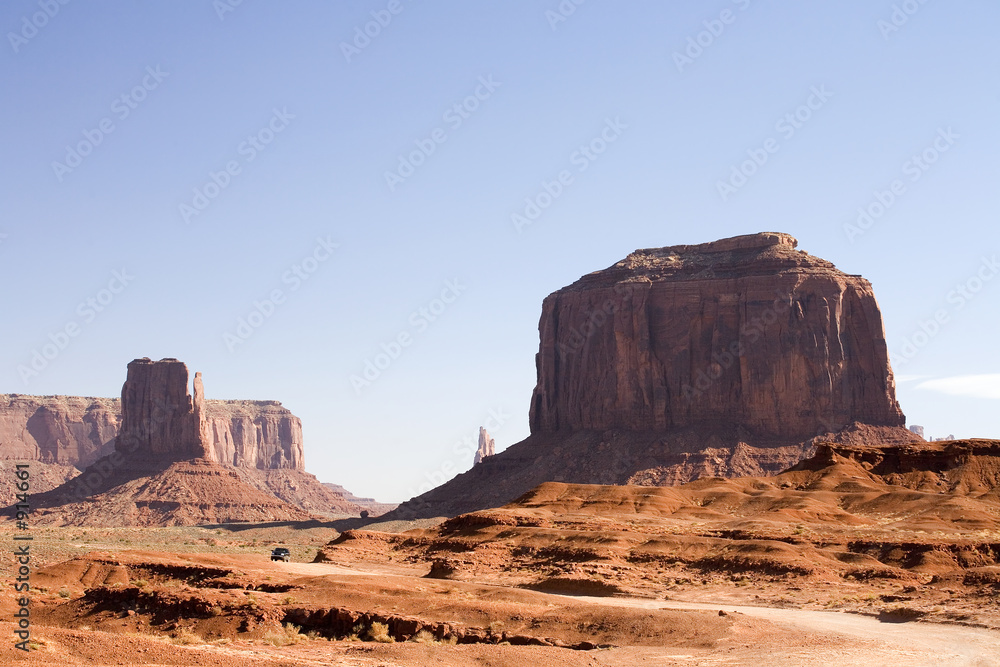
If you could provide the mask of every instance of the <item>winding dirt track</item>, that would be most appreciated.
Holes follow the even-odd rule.
[[[807,658],[815,664],[858,665],[886,664],[877,658],[892,655],[892,665],[976,666],[983,667],[1000,665],[1000,633],[987,630],[956,625],[940,625],[914,622],[902,623],[886,623],[870,617],[846,613],[732,605],[723,603],[700,603],[621,598],[576,598],[598,605],[624,606],[657,609],[678,609],[718,610],[730,613],[738,613],[769,621],[777,626],[794,632],[818,635],[831,639],[842,637],[843,643],[834,641],[828,648],[815,647],[807,654],[781,656],[762,646],[762,657],[767,654],[768,666],[805,664],[802,660]],[[714,664],[741,664],[722,661]]]
[[[873,667],[877,665],[955,667],[1000,667],[1000,633],[971,627],[913,622],[903,623],[883,622],[871,617],[848,613],[734,605],[722,602],[685,602],[629,598],[573,596],[574,600],[597,605],[657,609],[696,610],[721,610],[767,621],[798,636],[802,646],[774,646],[764,638],[746,638],[753,646],[736,647],[725,654],[680,656],[671,655],[668,664],[713,665],[744,665],[754,657],[766,658],[768,667],[780,667],[805,664]],[[348,575],[414,576],[403,572],[385,572],[380,568],[346,567],[325,563],[279,563],[282,569],[307,576]]]

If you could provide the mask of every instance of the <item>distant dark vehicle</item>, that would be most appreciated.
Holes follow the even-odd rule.
[[[274,561],[282,560],[286,562],[290,562],[290,553],[289,549],[280,547],[278,548],[274,548],[271,553],[271,560]]]

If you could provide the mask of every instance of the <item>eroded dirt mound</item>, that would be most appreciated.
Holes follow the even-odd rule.
[[[18,464],[27,464],[30,477],[30,489],[32,493],[42,493],[55,488],[71,480],[81,473],[75,466],[27,460],[0,460],[0,478],[7,480],[15,480],[15,474]],[[7,507],[18,502],[17,498],[18,492],[14,483],[0,484],[0,507]]]
[[[542,484],[506,506],[457,516],[433,528],[392,535],[365,531],[348,531],[324,548],[317,560],[423,563],[432,577],[453,580],[497,580],[511,585],[590,594],[661,595],[694,582],[761,582],[775,589],[810,586],[812,590],[858,584],[870,599],[934,601],[954,597],[962,602],[950,608],[1000,618],[1000,582],[1000,500],[996,478],[1000,469],[1000,441],[972,440],[889,447],[820,443],[816,456],[775,477],[706,478],[678,487],[603,486],[551,482]]]
[[[224,556],[193,555],[183,559],[155,553],[127,552],[118,554],[96,553],[47,567],[35,574],[39,592],[60,590],[60,597],[41,598],[32,613],[34,622],[44,626],[214,641],[222,639],[259,639],[299,632],[332,639],[365,639],[405,641],[423,636],[426,641],[463,644],[499,644],[547,646],[584,650],[613,645],[656,646],[711,646],[728,632],[733,621],[711,613],[597,607],[523,590],[510,590],[465,583],[354,574],[338,577],[323,566],[300,564],[296,567]],[[584,582],[588,595],[596,590],[592,583]]]
[[[280,520],[300,521],[312,518],[307,512],[253,486],[243,478],[240,471],[201,459],[164,463],[158,469],[136,470],[126,465],[111,468],[108,477],[99,479],[101,491],[84,500],[72,488],[64,487],[33,497],[33,522],[41,525],[162,526],[191,525]]]

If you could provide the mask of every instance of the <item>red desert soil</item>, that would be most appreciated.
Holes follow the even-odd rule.
[[[821,445],[816,456],[775,477],[700,480],[678,487],[609,486],[545,483],[505,507],[460,515],[428,529],[392,534],[349,530],[329,544],[317,558],[338,563],[413,563],[429,568],[430,577],[456,581],[483,581],[544,591],[581,595],[618,595],[698,600],[708,593],[715,599],[798,607],[849,609],[891,620],[916,619],[974,624],[1000,630],[1000,441],[970,440],[885,448],[841,445]]]
[[[544,484],[508,506],[459,516],[429,527],[396,534],[353,529],[335,538],[312,562],[271,563],[266,554],[196,553],[108,549],[45,565],[33,573],[32,620],[35,649],[27,655],[0,646],[0,664],[59,665],[360,665],[760,665],[836,664],[841,665],[1000,665],[1000,442],[959,441],[892,448],[835,445],[820,447],[817,456],[776,477],[702,480],[674,488]],[[7,620],[15,607],[9,576],[0,599],[0,614]],[[13,625],[5,622],[0,630],[12,637]]]

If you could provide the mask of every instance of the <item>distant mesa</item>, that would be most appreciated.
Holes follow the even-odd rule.
[[[537,381],[529,407],[530,436],[438,488],[403,504],[394,516],[448,516],[503,504],[545,481],[580,483],[670,485],[706,476],[773,475],[810,455],[815,437],[855,440],[862,434],[873,443],[897,444],[919,439],[907,429],[896,396],[880,311],[870,283],[860,276],[844,274],[831,263],[796,249],[797,240],[785,233],[764,232],[700,244],[638,250],[605,270],[591,273],[544,299],[539,325],[540,343],[536,361]]]
[[[190,392],[187,365],[173,358],[154,361],[144,357],[130,362],[120,401],[87,398],[0,396],[0,431],[5,437],[2,447],[3,458],[39,460],[43,479],[66,482],[49,491],[32,496],[36,522],[75,525],[182,525],[242,521],[307,520],[318,517],[355,515],[376,505],[381,512],[391,508],[374,502],[366,508],[323,484],[304,471],[301,421],[275,401],[207,401],[200,372],[195,375]],[[75,464],[86,469],[78,475],[65,474]],[[55,465],[56,474],[44,469]]]

